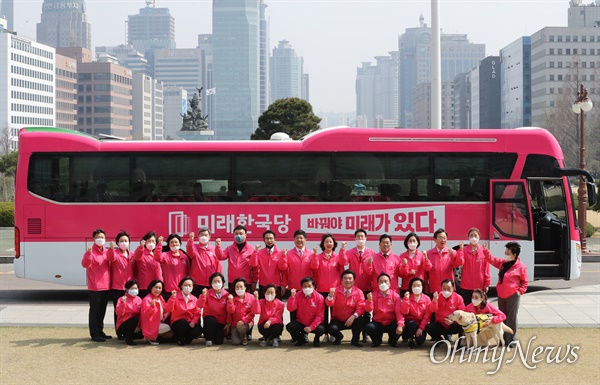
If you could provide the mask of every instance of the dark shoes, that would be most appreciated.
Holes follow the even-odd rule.
[[[315,337],[314,341],[313,342],[313,346],[315,347],[319,347],[321,346],[320,337]]]
[[[100,334],[102,338],[107,339],[112,339],[112,336],[110,335],[108,335],[103,332]]]
[[[137,345],[136,342],[135,342],[131,339],[125,339],[125,343],[130,346],[135,346]]]
[[[103,337],[99,336],[93,336],[95,337],[91,337],[91,340],[95,342],[104,342],[107,340]]]
[[[364,344],[360,343],[358,339],[354,340],[355,339],[351,340],[351,345],[357,347],[363,347],[363,345]],[[336,341],[337,343],[337,340]]]

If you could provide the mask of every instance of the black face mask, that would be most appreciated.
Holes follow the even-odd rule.
[[[274,244],[270,246],[266,245],[266,248],[270,250],[271,249],[274,247]]]

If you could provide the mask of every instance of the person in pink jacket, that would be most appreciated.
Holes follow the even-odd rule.
[[[445,279],[441,285],[441,295],[437,291],[433,295],[433,300],[431,306],[431,311],[435,313],[434,322],[429,323],[426,329],[427,332],[436,342],[445,339],[451,342],[451,335],[454,334],[462,335],[463,331],[461,326],[455,322],[447,319],[447,316],[457,310],[466,310],[462,298],[454,290],[454,282],[450,279]]]
[[[142,302],[140,314],[140,325],[144,338],[152,345],[158,345],[158,337],[166,339],[170,339],[173,334],[171,329],[166,320],[169,314],[166,310],[166,303],[161,295],[163,290],[164,284],[162,281],[157,279],[152,281],[147,288],[149,294],[145,296]]]
[[[490,268],[489,264],[486,260],[483,251],[483,247],[479,245],[480,235],[480,231],[476,228],[471,228],[468,233],[469,240],[469,244],[465,247],[461,241],[459,248],[457,258],[462,261],[462,273],[460,282],[457,288],[457,292],[463,299],[466,305],[470,304],[473,291],[477,288],[481,288],[487,293],[490,283]]]
[[[393,347],[397,347],[397,342],[403,331],[404,323],[404,319],[400,310],[400,298],[398,293],[391,289],[391,283],[389,274],[381,272],[378,278],[378,289],[367,295],[367,300],[365,306],[365,311],[369,312],[373,311],[373,320],[365,325],[364,332],[369,335],[372,341],[372,347],[379,347],[382,343],[383,334],[388,333],[388,344]]]
[[[422,346],[426,338],[427,333],[425,331],[430,320],[432,311],[435,307],[431,305],[431,301],[429,297],[422,292],[425,285],[423,278],[416,277],[410,281],[409,286],[411,290],[410,294],[408,291],[404,294],[400,309],[405,319],[405,328],[402,335],[404,341],[408,341],[409,348],[415,348],[415,342],[417,346]]]
[[[119,298],[116,308],[116,312],[118,317],[116,323],[116,328],[118,335],[124,336],[125,343],[128,345],[136,345],[133,339],[138,339],[143,337],[140,331],[141,330],[139,325],[142,300],[138,295],[139,292],[137,282],[134,280],[130,280],[125,283],[126,294]]]
[[[186,247],[186,252],[191,259],[191,263],[189,275],[194,279],[196,285],[192,294],[198,297],[202,293],[203,289],[210,289],[211,285],[209,278],[213,273],[218,272],[222,273],[222,267],[221,262],[217,259],[215,249],[210,243],[211,231],[206,227],[198,229],[198,245],[194,245],[194,233],[191,231]]]
[[[127,293],[124,289],[125,283],[135,278],[134,277],[135,262],[133,256],[129,250],[129,242],[130,240],[128,232],[122,231],[116,237],[116,243],[118,247],[115,250],[115,243],[111,242],[107,252],[107,257],[110,263],[111,289],[111,293],[114,309],[114,314],[115,328],[117,321],[117,312],[116,314],[117,302]],[[125,338],[117,332],[118,339]]]
[[[424,281],[426,272],[430,270],[432,266],[431,261],[428,259],[426,251],[422,252],[418,249],[420,246],[420,238],[416,233],[412,232],[407,235],[404,241],[404,245],[407,251],[399,255],[399,258],[401,262],[399,269],[399,275],[402,279],[400,294],[402,298],[405,293],[410,291],[410,286],[409,284],[413,278],[419,278]]]
[[[94,245],[89,247],[83,256],[81,264],[86,270],[90,309],[89,307],[88,321],[90,334],[92,341],[99,342],[103,342],[108,339],[113,337],[103,332],[104,325],[104,319],[108,302],[110,295],[110,264],[106,254],[105,241],[105,232],[101,229],[97,229],[93,231]]]
[[[382,234],[379,239],[379,245],[380,251],[372,257],[366,258],[364,262],[364,270],[367,275],[371,277],[372,289],[374,291],[378,290],[378,278],[381,273],[386,273],[390,278],[390,289],[394,291],[398,292],[398,275],[400,260],[398,256],[391,252],[392,242],[392,238],[387,234]]]
[[[356,274],[355,286],[359,288],[366,295],[372,291],[372,283],[370,278],[364,271],[364,263],[365,259],[373,257],[376,253],[375,251],[367,247],[366,246],[367,234],[365,230],[361,229],[357,229],[354,234],[356,246],[346,252],[346,257],[349,265],[349,269],[354,271]]]
[[[260,314],[261,310],[257,290],[253,295],[247,292],[248,283],[244,278],[240,277],[235,280],[233,284],[236,296],[228,295],[227,312],[230,317],[232,326],[231,339],[233,345],[247,345],[247,335],[254,323],[254,318],[256,314]]]
[[[433,235],[436,246],[427,252],[427,254],[432,266],[428,273],[428,285],[430,293],[440,289],[443,280],[449,279],[454,282],[454,268],[458,267],[462,264],[462,260],[459,257],[458,253],[453,250],[446,247],[448,237],[446,231],[441,228],[435,231]]]
[[[155,232],[151,231],[146,234],[143,237],[134,253],[134,257],[136,262],[136,272],[135,276],[141,288],[146,288],[154,280],[162,280],[163,278],[160,264],[154,260],[153,252],[156,247],[157,238]],[[144,289],[140,289],[140,294],[143,298],[149,293]]]
[[[265,293],[267,284],[275,284],[280,298],[285,294],[285,289],[283,286],[283,269],[280,268],[279,262],[283,255],[283,251],[279,250],[275,244],[276,236],[274,232],[270,230],[266,230],[263,234],[263,240],[265,244],[265,248],[261,250],[261,245],[256,245],[255,249],[250,261],[250,266],[255,270],[255,275],[258,279],[258,286],[259,298],[263,300]]]
[[[491,323],[497,324],[506,320],[506,315],[501,311],[488,302],[487,295],[484,290],[480,289],[475,289],[472,294],[472,299],[470,304],[466,306],[465,311],[470,312],[476,314],[489,314],[493,316],[492,318],[487,320],[485,323],[487,325]]]
[[[173,290],[166,306],[166,311],[171,313],[170,325],[179,346],[182,346],[191,343],[195,338],[199,337],[202,331],[200,324],[200,311],[197,305],[197,298],[191,294],[194,286],[194,281],[189,277],[185,277],[179,283],[178,290]]]
[[[155,261],[160,263],[162,273],[165,284],[165,289],[162,296],[167,300],[169,299],[163,295],[178,289],[178,284],[183,278],[188,276],[189,270],[189,258],[181,249],[181,237],[176,234],[170,234],[166,240],[169,250],[163,253],[163,237],[159,236],[157,246],[154,250],[153,256]]]
[[[227,312],[227,300],[229,293],[223,288],[225,280],[224,276],[219,272],[214,272],[209,279],[211,283],[211,289],[204,289],[198,299],[198,307],[203,310],[204,334],[207,347],[223,344],[225,336],[229,333],[230,327],[230,321]]]
[[[297,315],[296,320],[291,321],[286,325],[286,329],[290,334],[295,342],[295,346],[303,346],[308,340],[304,337],[309,333],[315,333],[313,346],[320,347],[320,338],[325,332],[325,326],[323,323],[325,306],[323,297],[315,291],[316,285],[313,277],[304,277],[301,281],[302,292],[297,294],[296,289],[292,289],[288,300],[287,307],[290,312],[297,311]]]
[[[490,264],[499,269],[498,280],[496,287],[498,298],[498,304],[499,308],[506,316],[506,325],[512,329],[515,334],[505,333],[504,339],[507,344],[513,344],[517,342],[516,335],[518,326],[517,319],[520,300],[520,296],[526,292],[528,285],[528,274],[526,266],[522,263],[519,257],[521,249],[520,243],[514,242],[508,242],[505,246],[505,260],[493,257],[488,248],[487,243],[483,246],[485,258]]]
[[[276,298],[276,286],[271,283],[266,285],[265,298],[260,300],[260,315],[258,323],[258,329],[263,337],[263,341],[260,342],[259,346],[266,346],[271,343],[273,347],[279,347],[279,338],[283,331],[283,320],[284,304],[281,300]]]
[[[223,250],[221,247],[221,239],[217,238],[215,242],[216,243],[215,252],[218,259],[222,261],[224,260],[228,260],[228,286],[232,291],[233,287],[233,281],[238,278],[244,278],[249,284],[247,290],[252,293],[252,284],[254,281],[254,273],[250,265],[250,260],[255,248],[246,242],[246,238],[247,232],[244,226],[239,225],[234,228],[234,243]]]

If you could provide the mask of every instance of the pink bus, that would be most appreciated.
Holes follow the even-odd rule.
[[[495,255],[502,256],[507,240],[518,240],[522,245],[521,259],[528,266],[530,279],[578,279],[581,263],[580,238],[568,176],[582,176],[590,186],[590,203],[596,198],[591,175],[585,171],[564,168],[562,151],[554,137],[545,129],[533,128],[506,130],[428,130],[333,128],[320,130],[298,141],[169,141],[155,142],[103,140],[79,132],[50,128],[25,128],[20,131],[15,213],[15,275],[23,278],[74,285],[85,285],[85,272],[80,263],[82,254],[93,241],[90,234],[98,226],[106,230],[108,241],[124,228],[132,235],[132,249],[146,232],[153,229],[158,235],[181,234],[186,241],[188,233],[206,226],[227,245],[232,242],[232,229],[237,225],[247,226],[249,242],[262,243],[262,233],[269,228],[277,233],[278,246],[292,248],[293,231],[300,228],[308,232],[308,248],[316,246],[322,233],[333,233],[339,241],[351,241],[355,230],[362,227],[369,233],[368,245],[376,250],[378,237],[385,232],[394,238],[393,252],[405,252],[402,242],[406,234],[413,231],[421,235],[423,249],[433,247],[432,233],[441,226],[448,231],[450,247],[467,240],[468,228],[477,227]]]

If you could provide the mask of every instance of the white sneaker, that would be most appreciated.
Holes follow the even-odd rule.
[[[213,346],[213,342],[211,341],[206,341],[205,346],[207,347],[211,347]]]
[[[160,344],[156,341],[152,340],[147,340],[149,344],[155,346]]]
[[[334,343],[336,339],[334,338],[336,337],[330,336],[329,337],[329,342]]]
[[[323,337],[322,342],[325,343],[329,342],[330,340],[330,336],[326,334]]]
[[[265,340],[261,341],[260,340],[259,346],[263,347],[267,346],[267,341]]]
[[[278,339],[274,339],[273,342],[272,346],[276,348],[277,347],[279,347],[279,343]]]

